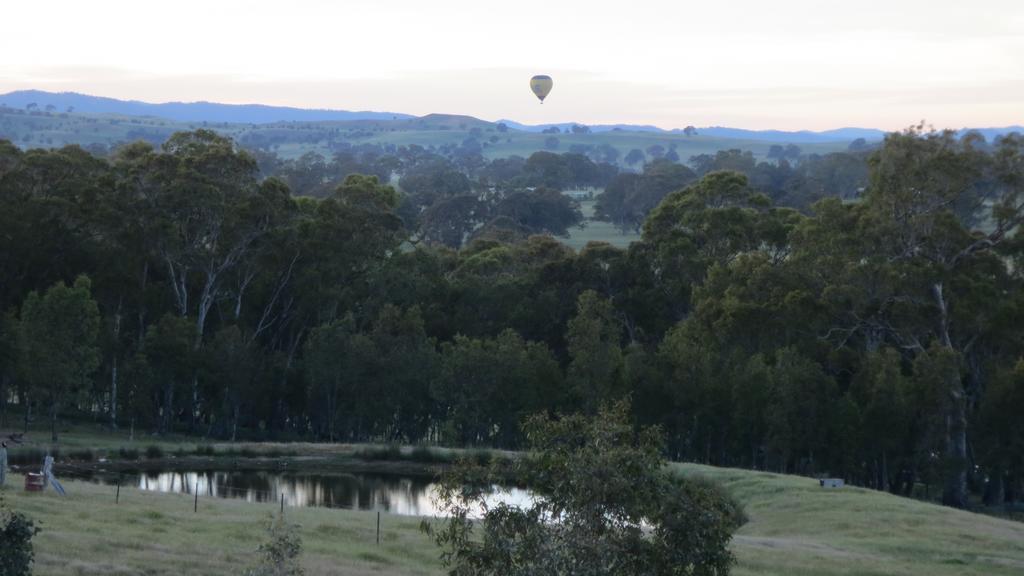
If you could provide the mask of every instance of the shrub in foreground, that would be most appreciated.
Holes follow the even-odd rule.
[[[268,535],[266,541],[259,546],[257,566],[245,572],[245,576],[302,576],[304,572],[299,563],[299,557],[301,553],[301,538],[298,532],[298,526],[286,523],[284,514],[271,518],[267,529]]]
[[[530,418],[525,427],[532,451],[510,465],[515,482],[531,487],[536,499],[526,507],[485,503],[492,486],[508,478],[508,463],[499,471],[464,459],[444,476],[438,500],[447,518],[437,525],[425,520],[422,526],[442,549],[441,559],[450,574],[479,576],[568,575],[597,574],[612,576],[725,576],[735,560],[727,546],[743,515],[737,504],[716,486],[675,476],[666,469],[658,429],[634,430],[628,419],[628,403],[620,403],[593,417],[575,415],[552,420],[544,416]]]
[[[0,576],[27,576],[31,574],[31,567],[34,557],[32,539],[39,530],[31,519],[21,513],[10,511],[0,497]]]

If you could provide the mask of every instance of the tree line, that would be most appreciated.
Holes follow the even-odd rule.
[[[121,427],[158,432],[185,431],[214,437],[394,441],[520,447],[524,441],[521,423],[531,413],[597,412],[606,403],[629,397],[635,424],[661,426],[671,458],[807,474],[833,474],[859,484],[904,494],[935,485],[948,505],[966,506],[972,489],[991,503],[1021,499],[1024,480],[1024,289],[1024,237],[1024,140],[1014,134],[990,143],[913,129],[892,135],[867,157],[868,183],[855,200],[831,193],[804,210],[779,205],[752,175],[719,164],[649,168],[683,174],[687,180],[654,204],[641,224],[642,238],[625,250],[595,242],[576,253],[539,229],[522,229],[518,214],[548,219],[554,199],[531,200],[543,186],[495,186],[492,207],[524,194],[516,208],[474,226],[464,242],[431,241],[419,226],[429,208],[415,204],[459,176],[421,178],[409,168],[401,193],[372,175],[351,174],[316,197],[295,195],[285,178],[261,174],[259,159],[209,130],[176,134],[159,148],[136,142],[103,159],[76,147],[24,151],[0,141],[0,400],[16,402],[25,420],[43,413],[52,423],[76,414]],[[533,178],[566,159],[537,158]]]

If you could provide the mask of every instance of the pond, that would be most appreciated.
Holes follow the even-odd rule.
[[[414,516],[441,516],[434,501],[438,488],[437,483],[428,478],[375,473],[329,474],[294,472],[233,470],[229,471],[177,471],[143,472],[133,476],[125,476],[122,486],[132,484],[142,490],[173,493],[194,494],[198,488],[199,497],[211,497],[241,499],[251,502],[279,502],[283,497],[286,507],[323,507],[387,512],[392,514]],[[496,486],[487,500],[489,507],[501,502],[511,505],[529,506],[533,497],[528,490],[519,488],[502,488]],[[112,485],[117,481],[116,477],[96,476],[92,480]]]

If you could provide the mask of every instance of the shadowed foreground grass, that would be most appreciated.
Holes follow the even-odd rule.
[[[278,509],[278,504],[256,504],[240,500],[220,499],[200,496],[198,513],[193,513],[193,496],[157,493],[122,487],[119,506],[114,504],[114,487],[80,482],[63,482],[69,495],[63,498],[51,492],[29,494],[20,490],[24,478],[15,474],[3,494],[10,507],[30,515],[43,530],[35,538],[36,561],[33,573],[38,576],[79,574],[83,575],[166,574],[239,575],[254,563],[256,547],[265,539],[265,523]],[[381,544],[375,544],[376,513],[318,508],[285,508],[287,521],[299,524],[303,543],[302,563],[309,575],[343,574],[356,576],[388,574],[417,575],[441,573],[435,549],[419,530],[420,519],[382,514]]]
[[[955,510],[863,489],[823,490],[812,479],[676,463],[673,468],[686,476],[702,476],[725,485],[745,506],[750,520],[736,535],[733,546],[739,560],[733,574],[804,575],[1024,575],[1024,524]],[[198,515],[192,512],[192,496],[141,492],[133,488],[122,488],[120,506],[114,506],[114,487],[67,481],[69,496],[63,499],[51,493],[27,494],[20,490],[22,477],[14,475],[4,494],[10,506],[35,518],[44,530],[36,537],[36,575],[79,574],[239,574],[252,563],[254,552],[264,536],[263,525],[277,505],[200,497]],[[382,515],[382,544],[375,545],[376,513],[308,508],[285,510],[290,521],[300,524],[304,547],[303,564],[308,574],[385,575],[441,574],[436,550],[418,529],[419,519]]]

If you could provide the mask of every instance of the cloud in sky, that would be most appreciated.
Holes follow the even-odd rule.
[[[5,7],[5,21],[31,23],[8,27],[0,38],[0,91],[28,88],[75,91],[151,101],[196,100],[422,113],[446,112],[533,122],[562,121],[648,123],[666,127],[719,124],[754,128],[817,129],[854,125],[895,129],[925,119],[939,127],[1024,124],[1024,4],[1018,0],[833,2],[822,0],[732,1],[711,3],[643,1],[615,3],[521,0],[515,2],[378,0],[259,2],[181,0],[175,3],[100,1],[94,2],[52,1],[45,11],[27,2]],[[533,100],[526,83],[534,72],[553,75],[556,89],[542,107]]]

